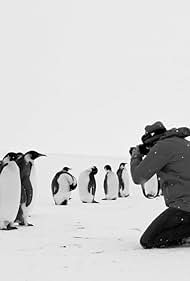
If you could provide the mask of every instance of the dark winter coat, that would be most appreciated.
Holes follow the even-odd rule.
[[[160,179],[160,183],[163,195],[165,200],[166,206],[171,207],[178,208],[190,212],[190,142],[185,139],[186,135],[180,134],[183,132],[176,129],[164,135],[160,140],[159,139],[156,143],[150,150],[146,157],[143,159],[142,155],[136,155],[131,158],[131,173],[133,180],[136,184],[142,184],[149,180],[156,173]]]

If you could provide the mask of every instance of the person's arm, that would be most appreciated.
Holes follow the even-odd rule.
[[[143,184],[149,180],[154,174],[156,174],[167,164],[171,157],[171,152],[170,145],[167,144],[169,143],[162,141],[164,142],[159,142],[152,147],[150,151],[144,159],[143,158],[143,157],[139,152],[137,147],[133,154],[132,154],[130,166],[131,166],[131,175],[133,180],[135,184]]]

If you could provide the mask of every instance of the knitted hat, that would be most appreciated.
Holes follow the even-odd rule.
[[[145,128],[145,134],[141,137],[143,143],[147,145],[152,146],[155,142],[156,141],[160,139],[160,137],[164,135],[166,131],[166,129],[162,122],[158,121],[151,125],[147,125]]]

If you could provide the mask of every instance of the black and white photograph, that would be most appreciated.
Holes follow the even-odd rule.
[[[0,244],[1,280],[6,281],[56,281],[60,280],[73,281],[99,281],[103,280],[134,281],[188,281],[190,248],[190,37],[189,33],[190,21],[189,11],[190,5],[189,1],[109,0],[12,0],[1,1],[0,16],[0,77],[0,111],[1,119],[0,156]]]

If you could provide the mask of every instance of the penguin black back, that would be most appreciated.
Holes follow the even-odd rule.
[[[72,180],[74,178],[68,171],[71,169],[67,167],[64,167],[61,171],[57,172],[53,179],[51,184],[52,194],[54,195],[58,192],[59,188],[58,179],[59,178],[61,174],[69,174],[67,175],[71,176]],[[74,184],[70,185],[70,190],[74,190],[77,186],[77,184],[73,185]]]
[[[89,172],[89,177],[88,190],[89,194],[92,190],[92,195],[95,195],[96,187],[96,181],[94,175],[97,174],[98,170],[96,166],[93,166],[90,173]]]
[[[123,170],[125,166],[126,163],[121,163],[119,166],[119,168],[116,173],[118,177],[119,182],[119,197],[121,195],[120,192],[120,190],[123,190],[124,188],[124,182],[122,176]]]
[[[21,203],[26,203],[26,206],[28,206],[31,202],[33,195],[33,189],[30,180],[30,176],[32,165],[32,163],[30,162],[26,162],[24,155],[25,154],[18,153],[17,156],[17,160],[16,162],[19,167],[20,172],[21,184]]]

